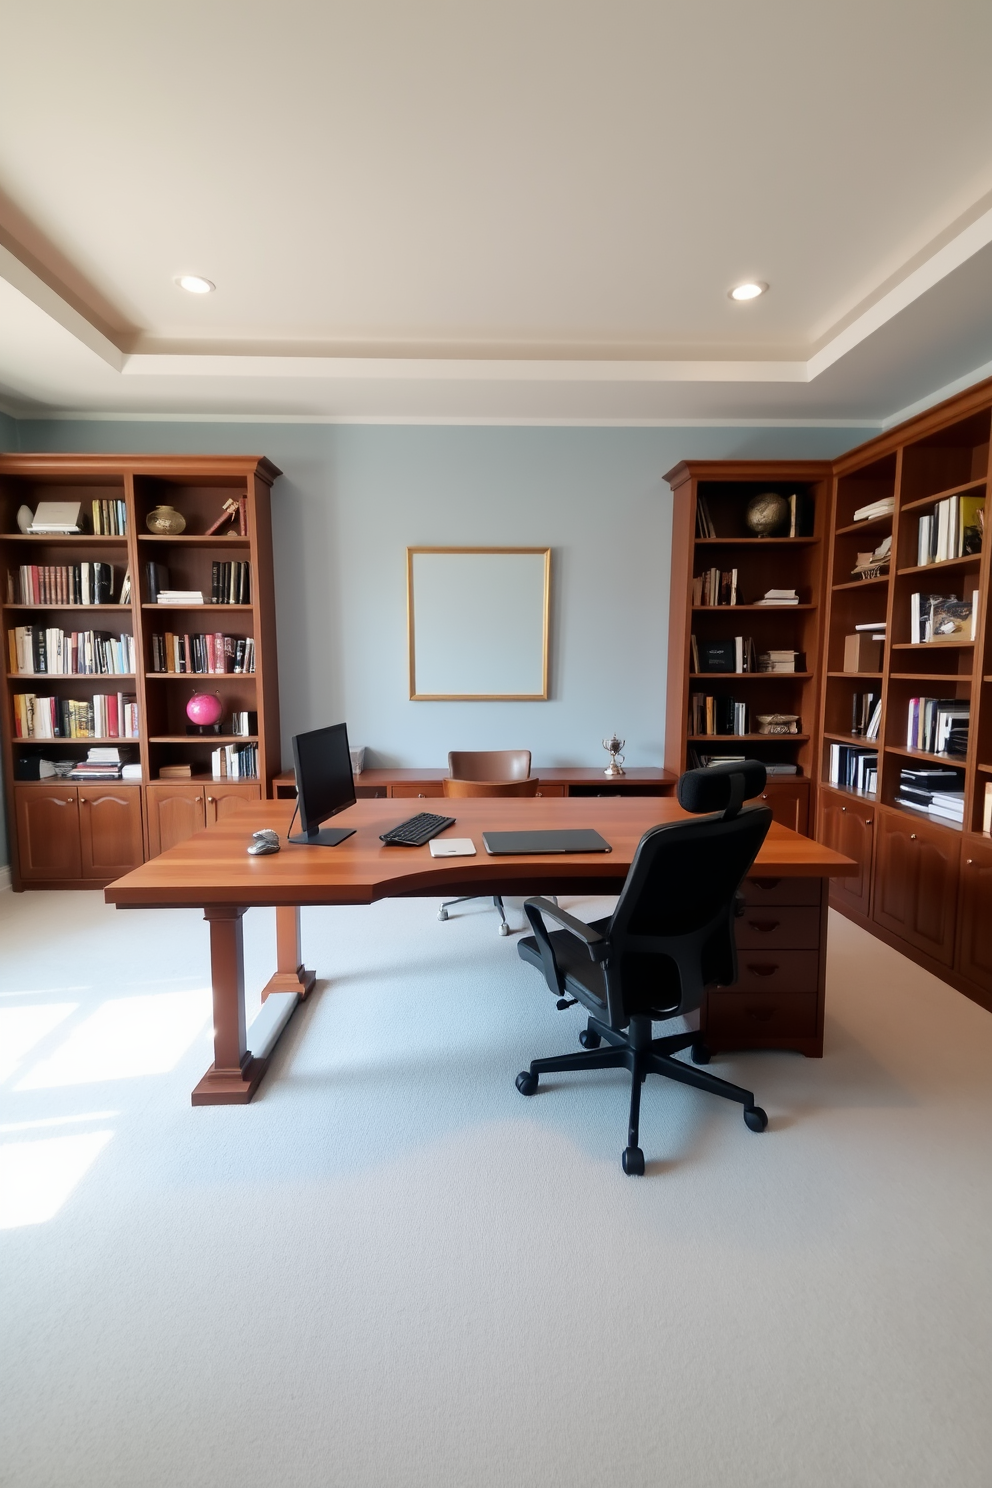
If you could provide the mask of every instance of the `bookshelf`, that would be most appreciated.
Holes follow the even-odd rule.
[[[992,775],[992,639],[989,628],[989,543],[974,551],[942,551],[939,560],[920,562],[921,554],[920,521],[952,508],[968,517],[987,494],[990,431],[992,427],[992,382],[985,382],[834,461],[834,483],[830,529],[820,735],[816,742],[818,787],[816,836],[858,861],[858,874],[831,884],[831,903],[858,923],[992,1009],[992,840],[982,831],[985,788]],[[881,700],[876,789],[860,792],[831,777],[831,746],[867,748],[866,742],[850,734],[854,693],[871,690]],[[974,639],[969,630],[925,641],[913,632],[913,594],[944,596],[966,609],[977,593]],[[965,754],[910,736],[910,710],[929,697],[948,715],[970,710]],[[885,621],[885,643],[876,672],[844,673],[844,641],[856,624]],[[870,582],[850,577],[855,557],[891,534],[890,569]],[[957,796],[960,819],[929,809],[909,805],[908,783],[926,794],[932,784]],[[853,513],[887,498],[892,512],[859,523]],[[944,779],[905,773],[946,771]],[[975,545],[958,532],[955,547]]]
[[[0,627],[3,641],[2,754],[13,887],[100,887],[243,802],[265,796],[281,767],[270,514],[270,487],[280,472],[263,457],[220,457],[8,454],[0,456]],[[133,670],[113,674],[16,670],[7,634],[18,627],[125,637],[133,652]],[[61,713],[69,700],[92,706],[94,696],[126,694],[138,705],[135,737],[16,737],[16,695],[52,698]],[[154,636],[230,636],[232,655],[239,640],[254,642],[254,671],[160,672],[154,668],[161,653]],[[124,533],[32,534],[20,532],[16,515],[23,505],[34,511],[40,501],[80,501],[85,528],[94,526],[93,502],[111,503],[124,520]],[[140,768],[140,779],[79,781],[59,776],[30,780],[33,761],[80,762],[92,746],[119,747],[122,759]],[[110,604],[68,603],[72,574],[86,562],[107,565],[114,570]],[[209,604],[214,564],[247,563],[252,580],[247,604]],[[213,779],[211,753],[224,746],[254,746],[258,765],[252,775]],[[189,734],[185,706],[193,692],[212,694],[221,702],[220,733]],[[170,589],[203,592],[205,604],[155,602],[149,586],[149,563],[166,569]],[[145,519],[160,505],[173,506],[187,521],[181,535],[152,534]],[[226,499],[241,505],[244,517],[207,536]],[[257,715],[257,728],[250,734],[230,733],[230,717],[238,712]],[[20,569],[38,570],[28,594],[21,593]],[[131,575],[131,597],[120,603],[124,573]],[[162,772],[189,766],[188,777],[165,779]],[[51,576],[54,569],[69,571],[69,579]]]
[[[665,767],[678,774],[705,755],[747,754],[771,766],[793,766],[794,774],[770,774],[765,796],[778,821],[806,833],[810,823],[810,789],[819,703],[819,665],[822,601],[822,556],[829,504],[831,465],[825,461],[726,462],[692,461],[680,464],[665,476],[674,494]],[[755,657],[770,650],[792,650],[805,656],[806,666],[794,672],[716,672],[694,667],[692,637],[697,651],[737,637],[751,638]],[[800,498],[797,535],[756,537],[747,529],[746,512],[750,499],[764,492]],[[694,693],[745,705],[748,728],[708,735],[692,726]],[[737,573],[736,604],[694,602],[693,580],[709,569]],[[795,734],[760,733],[758,716],[795,715]],[[800,603],[780,608],[757,603],[772,588],[795,589]],[[704,535],[697,515],[701,501],[716,535]]]

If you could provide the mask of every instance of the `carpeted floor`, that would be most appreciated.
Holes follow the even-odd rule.
[[[714,1061],[714,1070],[753,1088],[771,1118],[767,1134],[750,1134],[736,1107],[654,1078],[644,1088],[641,1134],[649,1171],[642,1181],[625,1178],[626,1077],[612,1072],[552,1082],[526,1101],[512,1083],[529,1058],[578,1046],[579,1009],[562,1014],[481,901],[443,925],[428,901],[306,912],[305,957],[325,980],[291,1024],[252,1106],[191,1110],[188,1092],[210,1061],[205,925],[192,912],[113,912],[97,894],[0,894],[0,1482],[7,1488],[252,1488],[662,1488],[987,1488],[992,1481],[992,1017],[839,917],[832,916],[826,1058],[758,1054]],[[247,916],[250,978],[257,989],[271,971],[272,915]],[[575,899],[568,904],[589,919],[601,905]]]

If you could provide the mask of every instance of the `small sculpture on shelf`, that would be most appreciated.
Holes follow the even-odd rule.
[[[790,507],[787,498],[776,492],[763,492],[753,497],[748,503],[745,516],[746,523],[750,531],[760,538],[773,536],[789,523],[790,515]]]
[[[146,519],[146,525],[150,533],[157,536],[179,536],[186,528],[186,518],[171,506],[165,504],[156,506]]]
[[[610,763],[603,773],[610,778],[624,775],[625,771],[623,767],[624,757],[621,752],[625,745],[625,740],[620,738],[614,733],[608,738],[602,739],[602,746],[610,753]]]

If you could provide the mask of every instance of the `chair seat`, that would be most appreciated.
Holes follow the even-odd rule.
[[[568,990],[586,1006],[593,1006],[600,1011],[606,1010],[606,989],[605,976],[601,965],[591,960],[580,941],[565,930],[550,933],[550,939]],[[539,945],[535,937],[529,935],[517,943],[520,957],[541,971],[543,967]],[[608,917],[591,923],[589,927],[603,934],[607,931],[610,921]]]

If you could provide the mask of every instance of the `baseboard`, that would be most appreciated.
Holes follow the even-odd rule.
[[[0,868],[0,891],[6,890],[10,890],[12,885],[11,869],[9,865],[2,865]]]

